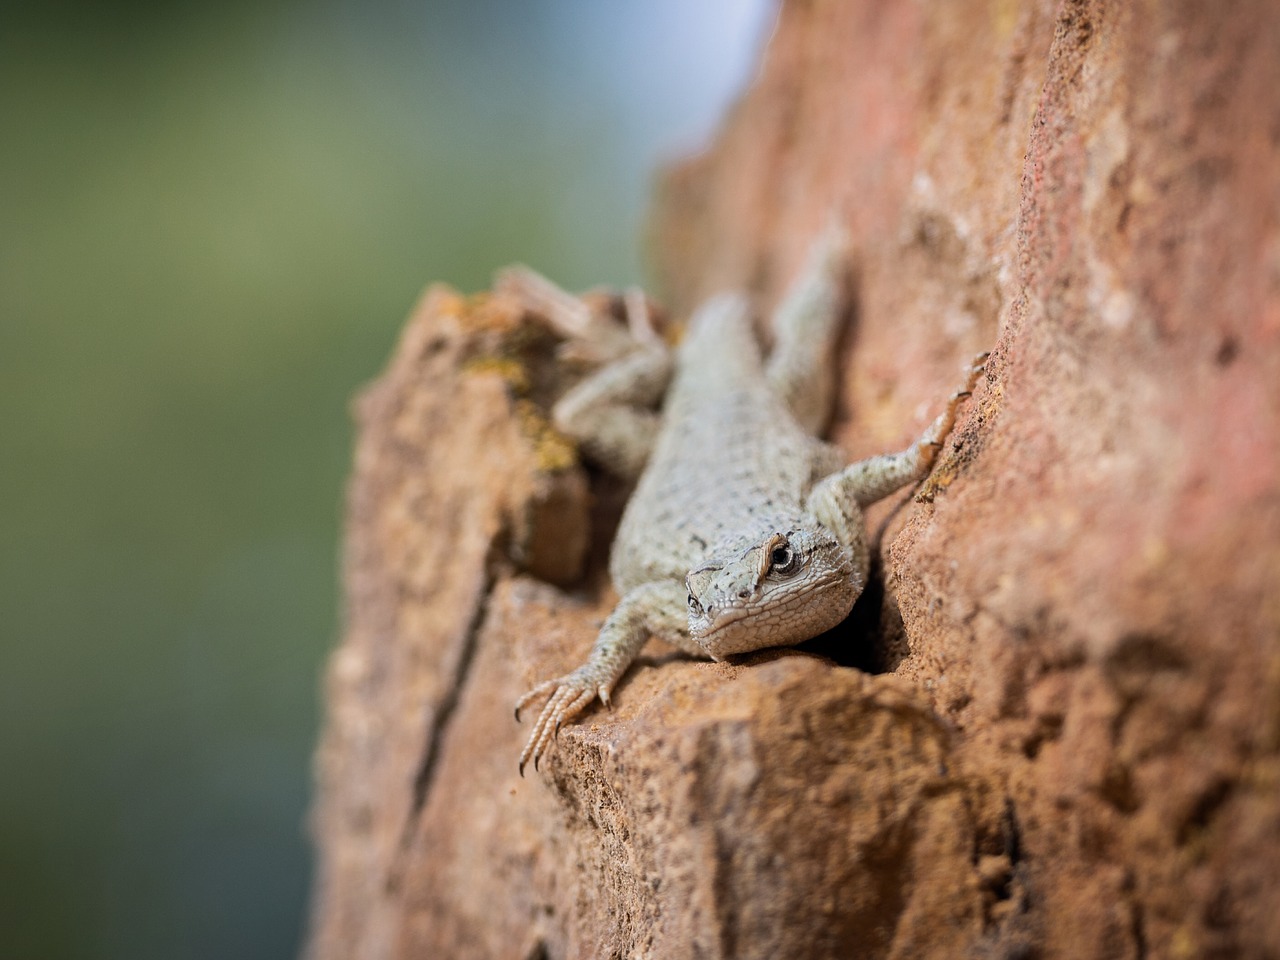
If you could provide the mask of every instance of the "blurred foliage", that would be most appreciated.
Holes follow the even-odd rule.
[[[573,287],[638,278],[636,238],[655,159],[695,145],[744,76],[760,30],[762,2],[598,6],[590,1],[328,4],[56,3],[6,10],[0,34],[0,666],[0,952],[12,957],[283,957],[296,953],[311,866],[304,826],[323,657],[336,639],[336,566],[341,490],[349,456],[348,396],[378,370],[422,285],[441,277],[475,290],[498,264],[523,259]]]

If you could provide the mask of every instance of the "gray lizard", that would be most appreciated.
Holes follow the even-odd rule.
[[[623,472],[642,472],[623,514],[610,557],[609,572],[621,599],[603,625],[585,663],[570,673],[535,686],[516,704],[516,713],[540,696],[549,695],[519,760],[521,774],[530,757],[536,766],[558,729],[598,698],[608,705],[612,689],[650,637],[658,637],[689,653],[718,660],[734,654],[803,642],[842,622],[865,586],[870,561],[862,508],[925,476],[954,421],[958,403],[972,390],[986,356],[975,361],[965,385],[913,445],[904,450],[846,465],[839,449],[815,437],[829,419],[835,391],[834,347],[839,334],[846,255],[841,231],[831,227],[815,245],[799,278],[773,315],[775,347],[766,360],[755,336],[748,300],[740,294],[717,295],[697,310],[674,357],[646,323],[635,323],[637,345],[566,394],[552,411],[556,424],[596,458]],[[674,374],[660,417],[651,411]]]

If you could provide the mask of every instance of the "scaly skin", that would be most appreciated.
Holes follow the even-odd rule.
[[[633,472],[648,459],[622,519],[610,556],[610,574],[622,599],[603,626],[586,662],[571,673],[536,686],[517,702],[516,713],[539,696],[548,697],[520,759],[520,772],[531,758],[536,766],[559,728],[598,698],[608,705],[612,689],[652,635],[688,652],[713,659],[807,640],[844,620],[865,585],[869,561],[862,507],[924,477],[982,367],[975,362],[965,387],[951,397],[944,411],[909,449],[844,466],[840,451],[812,435],[829,418],[834,384],[833,355],[841,317],[844,246],[841,232],[832,228],[816,244],[806,268],[773,319],[777,346],[766,362],[756,341],[745,297],[721,294],[698,310],[679,349],[661,421],[635,407],[655,398],[669,372],[669,359],[651,338],[565,395],[553,412],[558,426],[622,472]]]

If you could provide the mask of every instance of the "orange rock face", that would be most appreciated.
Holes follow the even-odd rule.
[[[882,576],[844,627],[804,651],[769,653],[735,665],[698,664],[657,651],[616,690],[614,708],[566,728],[542,773],[521,781],[514,765],[524,735],[509,706],[531,682],[578,663],[611,599],[600,574],[608,511],[586,497],[587,478],[536,415],[555,386],[550,341],[516,304],[428,296],[385,376],[364,399],[349,517],[347,631],[331,667],[315,826],[321,856],[310,953],[315,957],[1137,957],[1274,956],[1280,940],[1280,176],[1280,11],[1275,4],[987,3],[895,4],[829,1],[786,5],[756,83],[709,151],[666,177],[653,242],[676,313],[724,286],[749,287],[766,305],[783,291],[813,235],[834,209],[857,239],[857,316],[842,355],[842,405],[833,433],[852,458],[903,446],[929,418],[965,358],[988,348],[994,356],[930,482],[872,513]]]

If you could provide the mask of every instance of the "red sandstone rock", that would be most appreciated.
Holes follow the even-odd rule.
[[[722,286],[748,286],[767,303],[780,293],[830,209],[840,210],[857,240],[858,314],[843,355],[844,395],[834,436],[854,457],[900,446],[918,433],[965,357],[992,347],[993,359],[930,483],[874,513],[885,583],[821,649],[893,673],[874,677],[805,653],[782,651],[730,667],[653,655],[616,690],[614,708],[565,729],[541,773],[521,781],[514,766],[524,732],[508,711],[527,684],[578,662],[610,602],[596,549],[586,585],[569,594],[514,571],[510,556],[565,584],[587,546],[582,475],[536,414],[555,385],[548,337],[517,303],[429,296],[380,383],[364,397],[349,520],[346,636],[332,663],[315,824],[320,853],[312,957],[1133,957],[1276,956],[1280,943],[1280,102],[1280,12],[1274,3],[879,4],[829,1],[787,5],[757,81],[710,151],[667,177],[653,237],[676,312]]]

